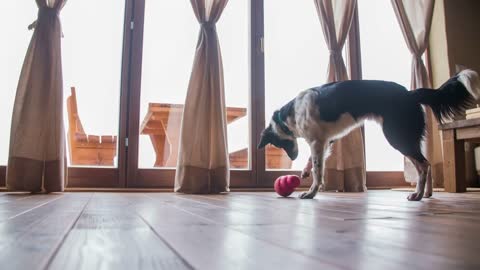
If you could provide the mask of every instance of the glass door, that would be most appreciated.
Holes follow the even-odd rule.
[[[362,72],[363,79],[384,80],[393,81],[402,85],[409,89],[410,81],[411,55],[407,47],[390,2],[379,0],[358,0]],[[376,123],[368,120],[365,124],[366,158],[366,167],[367,171],[403,171],[403,155],[389,145],[384,136],[381,127]]]
[[[313,1],[264,0],[265,62],[265,124],[269,123],[274,111],[279,109],[293,99],[297,94],[306,89],[324,84],[326,81],[329,52],[324,39],[320,22]],[[302,139],[298,139],[299,155],[295,161],[290,160],[283,150],[270,145],[265,148],[265,176],[261,179],[266,185],[270,185],[275,178],[283,174],[299,174],[306,164],[310,155],[309,145]]]
[[[125,17],[129,16],[126,7],[131,1],[104,0],[93,3],[86,1],[69,1],[60,13],[63,34],[62,43],[62,55],[64,90],[64,115],[69,172],[68,187],[117,187],[121,186],[121,160],[124,155],[120,142],[119,113],[121,109],[120,94],[127,71],[122,69],[125,52],[124,40]],[[2,35],[7,37],[0,45],[0,90],[3,94],[0,103],[0,186],[4,185],[4,175],[7,162],[12,109],[21,68],[33,31],[28,31],[27,26],[37,19],[38,7],[33,1],[7,1],[3,7],[7,12],[1,16],[0,21],[4,25]]]
[[[62,28],[64,35],[62,42],[62,56],[65,106],[64,115],[69,172],[68,187],[122,187],[121,179],[122,159],[125,153],[121,138],[120,129],[121,91],[127,74],[123,61],[128,59],[124,49],[125,31],[125,23],[130,21],[126,9],[131,1],[104,0],[94,3],[83,1],[68,1],[61,13]]]
[[[68,187],[148,187],[173,188],[182,114],[200,28],[189,1],[147,0],[104,0],[92,6],[84,1],[69,1],[61,14],[64,36],[62,40],[63,59],[65,118],[69,172]],[[228,146],[232,187],[271,187],[273,180],[280,175],[289,173],[300,174],[310,154],[306,142],[299,140],[300,156],[292,162],[283,151],[271,146],[264,150],[256,150],[260,134],[274,111],[295,97],[300,91],[325,83],[329,56],[314,3],[310,1],[261,0],[257,1],[229,1],[216,26],[222,55],[225,86]],[[353,45],[348,42],[349,60],[355,67],[350,69],[355,78],[360,78],[363,64],[363,78],[392,80],[407,85],[409,78],[409,54],[390,5],[379,0],[374,1],[358,0],[359,20],[354,22]],[[7,97],[0,101],[0,155],[0,186],[4,182],[11,114],[18,77],[31,35],[25,28],[36,18],[37,8],[34,4],[6,3],[10,13],[0,19],[12,26],[2,30],[9,39],[1,43],[0,57],[8,61],[0,61],[0,88]],[[367,123],[365,130],[367,167],[368,173],[389,171],[399,173],[403,168],[403,158],[386,144],[380,130],[375,124]],[[379,13],[368,10],[384,10]]]
[[[134,59],[133,63],[139,65],[138,69],[133,67],[136,84],[132,86],[133,103],[130,104],[131,116],[129,124],[129,187],[172,187],[178,158],[179,139],[183,109],[193,63],[200,25],[195,16],[190,1],[176,1],[160,0],[158,1],[136,1],[136,9],[140,15],[134,21],[140,25],[134,31],[142,34],[141,42],[136,40]],[[231,186],[242,185],[243,180],[249,181],[253,179],[251,171],[250,118],[250,63],[249,59],[250,25],[250,1],[229,1],[216,25],[223,62],[226,104],[228,147],[231,170]]]

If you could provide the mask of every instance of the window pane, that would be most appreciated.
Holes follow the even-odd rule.
[[[312,87],[321,85],[325,83],[329,54],[324,40],[320,22],[316,12],[314,2],[309,0],[294,1],[278,0],[265,0],[265,109],[266,123],[269,123],[273,112],[295,97],[299,92]],[[310,155],[309,147],[304,140],[299,139],[299,156],[295,161],[291,162],[283,150],[279,150],[273,147],[267,147],[266,154],[266,163],[267,169],[292,169],[299,170],[304,167]]]
[[[176,167],[181,116],[191,72],[200,27],[189,1],[146,1],[142,72],[142,86],[140,116],[140,130],[139,167],[143,168],[160,167]],[[249,144],[248,106],[249,90],[248,62],[249,48],[248,16],[249,8],[248,1],[229,1],[217,25],[218,35],[223,59],[227,113],[230,120],[227,128],[229,149],[232,168],[248,168]]]
[[[0,43],[0,91],[1,95],[0,102],[0,165],[6,165],[8,160],[9,144],[12,111],[18,82],[25,55],[33,32],[27,30],[27,26],[33,22],[37,17],[38,8],[34,1],[4,1],[1,8],[5,11],[0,18],[0,26],[1,24],[0,35],[4,37]]]
[[[125,2],[116,0],[103,0],[94,2],[86,1],[69,1],[62,12],[62,27],[64,34],[62,46],[63,69],[65,98],[71,109],[65,108],[65,123],[69,153],[69,164],[87,166],[117,166],[117,137],[119,125],[119,104],[121,76],[123,35],[124,10]],[[76,89],[76,103],[72,95],[71,86]],[[75,103],[78,108],[75,112]]]
[[[245,169],[249,168],[249,162],[250,150],[249,148],[250,138],[248,110],[249,101],[250,79],[249,73],[250,69],[249,52],[250,42],[249,19],[250,8],[249,1],[245,0],[240,1],[239,0],[229,1],[223,13],[217,28],[221,46],[224,70],[225,90],[227,110],[227,114],[234,110],[228,108],[239,108],[242,116],[231,122],[227,125],[228,139],[228,144],[230,159],[230,167],[236,169]]]
[[[373,79],[393,81],[398,83],[408,88],[410,84],[410,74],[411,56],[409,52],[397,21],[390,1],[378,0],[358,0],[361,47],[363,79]],[[403,171],[403,156],[387,142],[379,125],[371,121],[367,121],[365,125],[366,157],[366,167],[368,171]]]

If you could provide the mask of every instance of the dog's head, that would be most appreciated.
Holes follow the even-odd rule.
[[[263,130],[261,134],[261,139],[257,149],[263,149],[266,145],[271,144],[278,148],[282,148],[287,154],[291,160],[295,160],[298,155],[298,148],[297,141],[292,132],[290,131],[281,118],[280,111],[276,111],[272,117],[272,119],[268,127]]]

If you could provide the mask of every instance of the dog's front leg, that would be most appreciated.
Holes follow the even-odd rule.
[[[305,192],[300,195],[300,199],[313,199],[317,193],[321,184],[323,185],[324,180],[323,176],[324,172],[324,166],[325,152],[326,146],[324,142],[315,141],[311,145],[311,161],[313,169],[313,182],[308,192]]]
[[[312,168],[312,159],[313,158],[309,157],[307,164],[304,168],[301,175],[301,178],[304,179],[310,176]]]

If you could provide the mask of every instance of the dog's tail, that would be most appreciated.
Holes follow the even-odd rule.
[[[439,88],[437,90],[425,88],[420,88],[409,92],[409,95],[417,102],[429,106],[439,123],[443,123],[443,120],[451,118],[464,112],[464,110],[473,104],[480,98],[480,82],[479,75],[473,70],[468,69],[462,71],[447,81]]]

